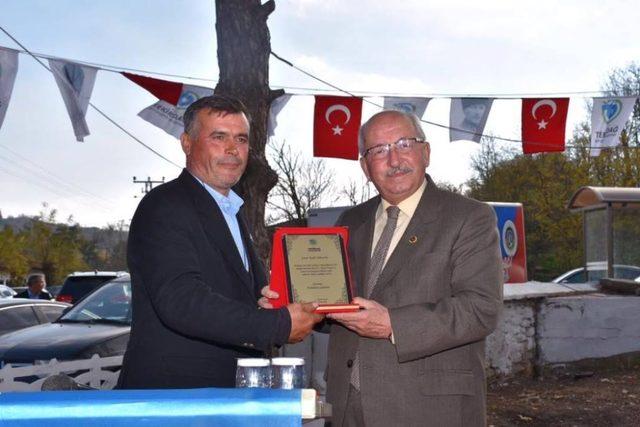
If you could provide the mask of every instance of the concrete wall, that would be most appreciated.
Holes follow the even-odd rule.
[[[616,355],[640,351],[640,297],[596,294],[572,297],[559,297],[548,299],[541,304],[538,329],[538,343],[541,360],[546,364],[569,362],[593,358],[604,358]]]
[[[536,365],[547,366],[593,359],[602,359],[631,353],[640,352],[640,297],[596,294],[585,295],[525,298],[505,302],[503,314],[496,331],[487,338],[486,347],[486,366],[490,375],[506,375],[518,373],[531,373]]]

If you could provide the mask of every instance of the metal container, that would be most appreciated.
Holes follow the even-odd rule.
[[[271,369],[272,373],[271,388],[284,389],[305,388],[304,369],[305,362],[303,358],[289,357],[281,357],[271,359]]]
[[[271,388],[271,371],[269,359],[255,358],[242,358],[237,360],[236,378],[235,385],[238,388],[254,388],[258,387],[263,388]]]

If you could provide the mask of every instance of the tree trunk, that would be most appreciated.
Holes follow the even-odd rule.
[[[238,98],[244,102],[251,114],[250,151],[248,167],[236,189],[245,201],[245,212],[253,232],[254,242],[261,258],[265,261],[269,258],[271,243],[268,238],[264,220],[266,200],[269,192],[275,185],[278,179],[276,172],[269,166],[265,154],[265,148],[267,140],[267,123],[269,107],[272,100],[283,94],[283,90],[270,90],[268,80],[270,45],[270,36],[266,21],[269,15],[275,8],[275,2],[271,0],[261,5],[260,0],[216,0],[216,29],[218,49],[218,61],[220,72],[219,82],[215,89],[215,94],[226,94]]]

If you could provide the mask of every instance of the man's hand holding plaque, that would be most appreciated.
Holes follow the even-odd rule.
[[[360,306],[351,303],[352,297],[352,290],[346,243],[348,236],[347,229],[343,227],[332,227],[328,228],[280,228],[275,232],[271,261],[271,279],[269,289],[274,292],[268,304],[276,308],[293,303],[317,303],[316,312],[323,313],[357,311]]]

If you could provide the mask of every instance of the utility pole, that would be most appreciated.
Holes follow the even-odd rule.
[[[148,193],[152,189],[154,184],[161,184],[165,182],[165,177],[164,177],[159,181],[155,180],[151,180],[150,176],[149,178],[148,176],[146,180],[138,180],[134,175],[133,179],[133,183],[140,184],[144,184],[144,188],[140,191],[143,195]],[[139,197],[134,195],[134,199],[135,198]]]

